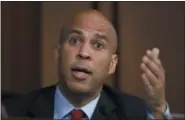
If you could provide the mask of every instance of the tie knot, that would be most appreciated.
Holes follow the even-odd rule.
[[[71,111],[71,114],[72,120],[82,120],[83,116],[84,116],[84,112],[80,109],[75,109]]]

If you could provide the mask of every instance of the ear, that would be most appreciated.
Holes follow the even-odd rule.
[[[111,62],[109,68],[109,74],[113,74],[115,72],[118,61],[118,55],[117,54],[113,54],[112,57]]]
[[[57,64],[58,60],[59,54],[60,45],[57,45],[53,47],[54,59],[54,60]]]

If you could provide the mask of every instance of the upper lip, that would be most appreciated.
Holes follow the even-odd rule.
[[[74,66],[76,67],[72,67],[71,70],[74,71],[79,71],[84,72],[88,74],[92,74],[92,71],[86,67],[78,66]]]

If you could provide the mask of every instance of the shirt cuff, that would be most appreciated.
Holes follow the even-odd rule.
[[[163,116],[163,118],[164,120],[173,119],[172,114],[171,116],[169,105],[167,103],[165,112]],[[152,110],[148,110],[147,112],[148,118],[148,120],[153,120],[156,119],[152,116],[151,111]]]

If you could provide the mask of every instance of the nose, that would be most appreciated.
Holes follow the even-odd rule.
[[[90,54],[90,46],[89,48],[88,44],[85,44],[85,43],[81,45],[79,51],[77,55],[77,59],[90,60],[91,59]]]

